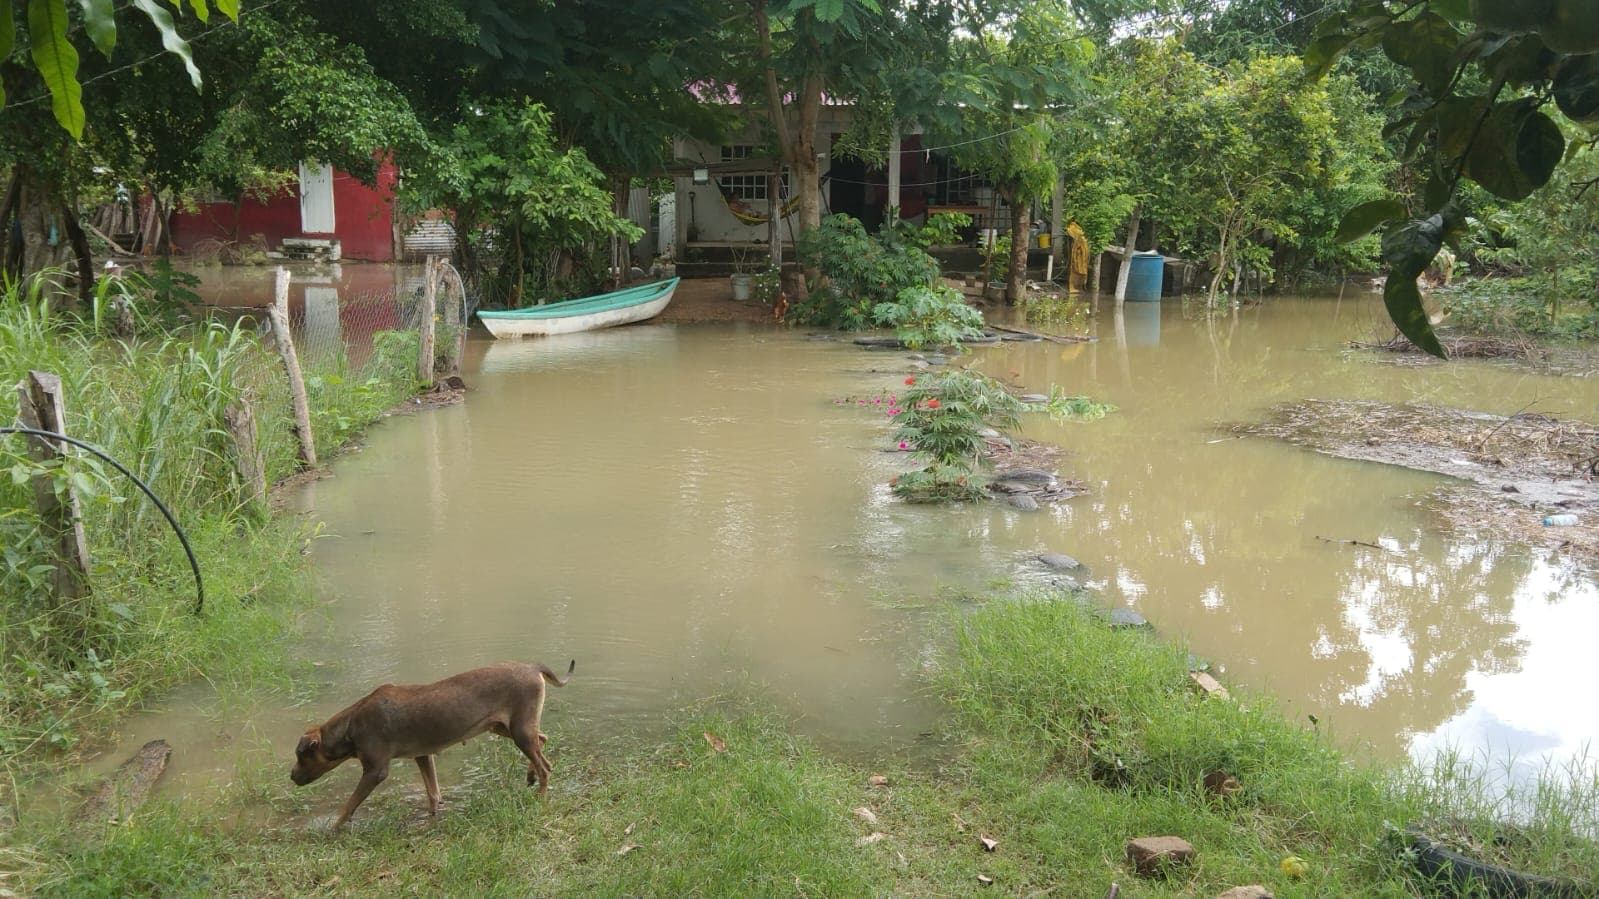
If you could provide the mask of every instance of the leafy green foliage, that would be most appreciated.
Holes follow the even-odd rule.
[[[892,225],[901,241],[923,250],[938,246],[954,245],[958,242],[960,232],[972,224],[972,217],[964,213],[941,212],[927,216],[922,224],[918,225],[908,219],[896,219]]]
[[[1408,236],[1384,243],[1385,256],[1394,270],[1384,299],[1401,330],[1431,352],[1442,353],[1432,336],[1415,285],[1397,285],[1393,279],[1414,279],[1431,259],[1417,268],[1417,254],[1429,248],[1434,252],[1458,234],[1463,210],[1448,211],[1463,199],[1458,189],[1461,178],[1470,179],[1503,201],[1523,201],[1550,181],[1566,156],[1567,137],[1544,109],[1553,98],[1555,107],[1582,123],[1599,107],[1599,70],[1587,55],[1599,49],[1599,14],[1591,3],[1569,0],[1530,4],[1464,3],[1437,0],[1409,3],[1357,0],[1345,12],[1322,21],[1303,59],[1311,76],[1323,76],[1351,48],[1381,46],[1387,56],[1408,71],[1414,83],[1398,98],[1400,116],[1390,127],[1394,133],[1409,131],[1404,153],[1424,174],[1422,222],[1445,213],[1448,225],[1407,225]]]
[[[27,39],[34,68],[48,90],[55,119],[63,129],[75,139],[82,139],[86,120],[79,77],[79,53],[70,40],[73,24],[65,0],[27,0]],[[201,86],[201,73],[195,65],[189,45],[177,31],[171,14],[154,0],[133,0],[132,4],[158,29],[164,48],[184,61],[195,89]],[[97,49],[109,60],[116,45],[118,28],[111,0],[78,0],[83,30]],[[0,18],[0,60],[6,59],[16,42],[16,26],[12,4],[7,2]],[[232,20],[238,19],[237,2],[214,0],[214,5]],[[209,10],[208,0],[192,0],[192,5],[204,22]],[[5,101],[4,93],[0,91],[0,102]]]
[[[1463,287],[1447,301],[1451,321],[1478,330],[1500,329],[1558,336],[1580,336],[1592,333],[1599,316],[1599,191],[1589,187],[1576,189],[1555,180],[1521,203],[1509,204],[1487,213],[1484,231],[1497,236],[1498,245],[1477,249],[1477,261],[1517,276],[1507,281],[1496,279]],[[1579,143],[1566,164],[1569,176],[1584,185],[1599,182],[1599,150]]]
[[[104,285],[88,318],[55,314],[37,291],[21,294],[13,284],[0,297],[0,378],[15,384],[27,370],[49,371],[63,377],[69,433],[103,449],[146,481],[182,522],[200,559],[208,589],[205,616],[193,616],[194,589],[185,558],[167,528],[132,484],[79,452],[44,471],[27,456],[21,436],[0,438],[0,681],[0,767],[66,748],[109,723],[117,711],[201,670],[214,683],[262,662],[287,624],[279,619],[301,565],[303,537],[297,524],[270,525],[238,475],[224,415],[249,390],[270,482],[292,474],[295,454],[287,387],[275,351],[262,347],[248,323],[167,326],[155,300],[134,280],[120,278]],[[357,367],[342,352],[325,367],[308,368],[319,441],[329,450],[415,389],[416,336],[379,335],[372,358]],[[93,562],[90,596],[72,603],[59,603],[48,588],[46,563],[53,550],[34,511],[30,478],[43,472],[62,490],[69,484],[80,494]],[[131,296],[141,318],[133,338],[111,339],[119,305]],[[149,281],[171,291],[174,306],[185,289],[172,272]]]
[[[900,407],[895,416],[897,441],[929,463],[924,469],[899,476],[892,484],[896,494],[915,502],[963,501],[981,497],[981,489],[973,481],[975,472],[984,462],[984,429],[1010,430],[1018,426],[1026,406],[995,380],[972,371],[948,371],[915,379],[908,390],[899,396]]]
[[[893,230],[870,236],[859,221],[841,213],[824,219],[821,225],[803,234],[796,250],[802,262],[817,269],[823,279],[811,292],[807,299],[790,310],[789,318],[800,323],[813,322],[855,330],[871,327],[877,306],[898,301],[902,291],[915,287],[930,287],[941,273],[938,261],[921,249],[901,241]]]
[[[962,341],[983,334],[982,313],[968,305],[960,292],[943,285],[930,287],[916,286],[902,290],[895,301],[877,305],[872,312],[876,324],[895,328],[897,337],[910,349],[919,349],[925,346],[959,346]]]
[[[519,306],[525,291],[585,290],[597,285],[598,277],[572,287],[564,282],[564,260],[593,255],[613,233],[635,239],[641,234],[635,225],[612,211],[612,194],[601,186],[605,178],[580,148],[562,149],[556,141],[552,117],[544,107],[527,103],[504,103],[466,112],[436,153],[406,181],[405,200],[417,209],[442,208],[455,211],[459,232],[470,241],[481,241],[491,233],[500,245],[501,268],[493,299]]]

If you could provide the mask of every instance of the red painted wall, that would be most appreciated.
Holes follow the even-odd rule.
[[[344,259],[375,261],[393,261],[392,204],[398,169],[386,160],[380,166],[375,187],[368,187],[346,172],[335,170],[333,183],[335,234],[306,234],[300,230],[300,201],[297,187],[264,203],[247,198],[237,205],[227,202],[201,204],[195,211],[174,213],[171,219],[171,231],[178,250],[186,252],[196,243],[207,238],[238,242],[263,234],[269,249],[276,250],[285,237],[338,237]]]

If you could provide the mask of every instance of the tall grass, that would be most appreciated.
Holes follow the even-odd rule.
[[[150,319],[138,322],[135,336],[115,337],[118,295],[102,290],[83,317],[53,313],[40,294],[11,287],[0,298],[0,384],[13,385],[34,369],[62,377],[68,433],[106,451],[145,481],[170,507],[193,541],[208,587],[206,614],[194,616],[194,586],[184,554],[163,517],[133,484],[86,453],[71,452],[66,463],[46,471],[29,458],[23,437],[0,437],[0,728],[0,766],[8,767],[48,749],[68,749],[126,707],[181,679],[260,673],[261,656],[276,644],[266,637],[282,628],[287,609],[306,592],[297,578],[303,534],[293,525],[273,521],[254,502],[235,470],[232,439],[223,426],[225,408],[251,396],[270,481],[292,474],[295,462],[286,383],[274,352],[263,346],[247,323],[227,325],[204,319],[175,329]],[[320,441],[331,450],[415,386],[397,359],[408,343],[401,337],[357,371],[340,355],[311,392],[316,413],[328,426]],[[88,599],[60,608],[48,589],[50,550],[33,507],[31,479],[42,472],[77,490],[93,565]]]

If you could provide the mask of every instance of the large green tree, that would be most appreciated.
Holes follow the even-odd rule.
[[[1410,3],[1358,0],[1320,25],[1303,57],[1311,76],[1324,76],[1351,50],[1376,47],[1408,72],[1412,83],[1395,99],[1401,114],[1393,129],[1405,136],[1404,156],[1425,176],[1419,194],[1377,200],[1354,208],[1345,219],[1339,235],[1352,240],[1386,225],[1382,252],[1391,269],[1384,295],[1389,314],[1403,333],[1428,352],[1444,355],[1421,301],[1417,280],[1445,244],[1456,242],[1465,230],[1470,210],[1461,186],[1468,179],[1503,201],[1520,202],[1551,181],[1567,155],[1568,138],[1554,117],[1562,115],[1578,126],[1599,125],[1599,5],[1589,0],[1529,0],[1510,4],[1483,0],[1415,0]]]

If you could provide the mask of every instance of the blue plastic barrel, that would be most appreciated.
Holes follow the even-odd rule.
[[[1158,252],[1134,253],[1128,280],[1125,298],[1129,301],[1160,301],[1165,265],[1164,257]]]

